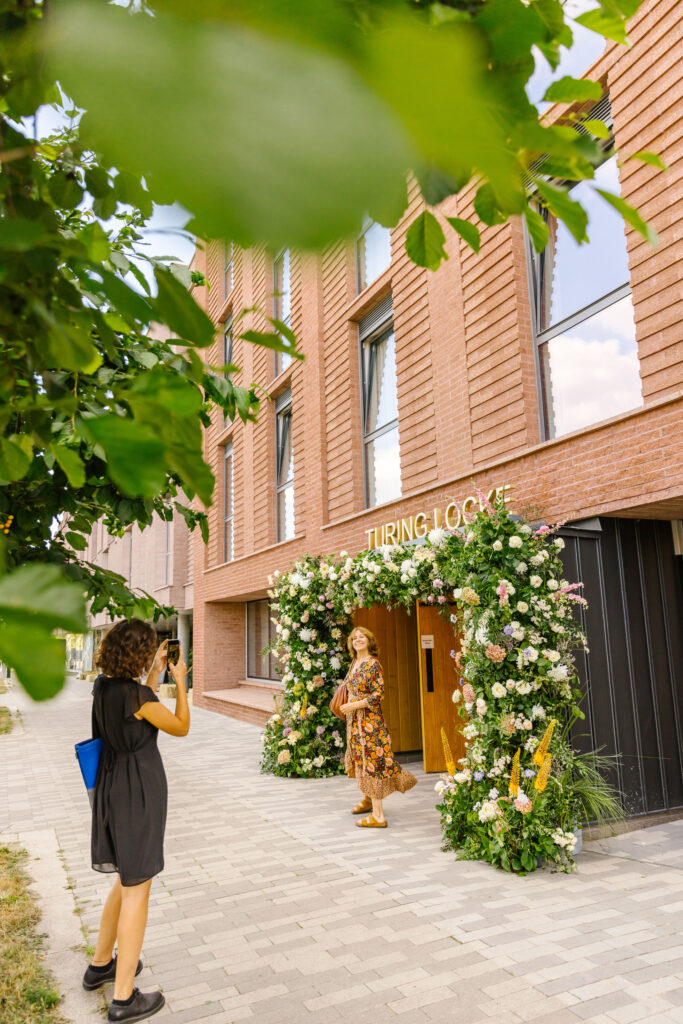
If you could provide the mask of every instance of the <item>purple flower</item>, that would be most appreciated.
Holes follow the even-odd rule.
[[[474,772],[473,778],[477,781],[482,781],[484,777],[484,772],[480,770]]]
[[[503,631],[505,635],[510,636],[512,636],[514,632],[514,628],[512,625],[508,625],[506,626],[505,626]]]
[[[524,647],[523,653],[525,657],[529,657],[534,653],[534,649],[530,647],[526,647],[525,649]]]
[[[316,728],[316,734],[319,736],[323,735],[325,731],[325,727],[321,725]]]
[[[455,650],[451,650],[449,653],[449,656],[453,659],[455,659],[456,654]]]
[[[462,686],[463,686],[465,681],[463,677],[459,678],[459,685]]]
[[[535,773],[536,774],[534,769],[533,769],[528,768],[524,770],[523,774],[525,778],[531,778],[535,777]]]

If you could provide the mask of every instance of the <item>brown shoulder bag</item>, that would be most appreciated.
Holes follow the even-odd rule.
[[[341,711],[341,707],[348,702],[348,693],[347,680],[353,666],[352,665],[344,680],[337,687],[329,705],[331,711],[342,720],[346,720],[346,715]]]

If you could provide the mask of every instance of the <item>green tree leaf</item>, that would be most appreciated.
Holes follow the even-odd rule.
[[[71,486],[78,488],[82,487],[85,482],[85,466],[79,455],[75,450],[64,445],[56,444],[51,444],[50,449],[58,464],[65,474]]]
[[[486,183],[479,188],[475,196],[474,203],[475,212],[481,221],[488,226],[504,223],[506,219],[505,215],[501,213],[493,190],[490,184]]]
[[[50,630],[58,628],[81,633],[86,629],[85,606],[82,590],[78,584],[64,581],[59,567],[55,565],[31,564],[17,569],[0,578],[0,617],[8,622],[29,624]]]
[[[642,151],[630,155],[630,156],[625,159],[635,159],[657,168],[662,171],[665,171],[669,169],[660,156],[654,152]]]
[[[612,13],[600,6],[577,16],[574,20],[583,26],[609,39],[625,45],[628,41],[624,19],[617,13]]]
[[[577,79],[570,76],[564,76],[548,87],[543,98],[545,101],[552,102],[569,103],[600,99],[604,90],[599,83],[584,79]]]
[[[3,216],[0,220],[0,249],[16,251],[27,251],[46,239],[46,228],[42,223],[24,218]]]
[[[52,636],[51,630],[43,627],[22,622],[0,624],[0,659],[14,670],[20,682],[32,698],[37,701],[47,700],[55,696],[63,687],[65,675],[65,648],[64,641]]]
[[[106,454],[108,469],[112,479],[122,492],[130,496],[152,497],[162,490],[165,481],[164,442],[147,426],[115,414],[79,420],[80,429],[87,438],[100,446]]]
[[[465,241],[475,253],[479,252],[481,242],[479,229],[473,224],[467,220],[455,217],[446,217],[447,221],[454,229]]]
[[[66,531],[65,538],[66,542],[73,548],[78,551],[82,551],[86,549],[88,545],[87,538],[81,534],[73,531]]]
[[[567,191],[535,178],[536,188],[550,211],[553,214],[565,224],[578,243],[588,241],[587,230],[587,224],[588,220],[586,212],[579,203],[571,199]]]
[[[28,471],[31,465],[31,458],[30,439],[24,435],[11,435],[7,437],[0,437],[0,478],[6,482],[22,479]],[[25,442],[29,443],[27,452]]]
[[[599,119],[591,118],[589,119],[583,120],[579,123],[596,137],[605,140],[610,138],[610,131],[605,122]]]
[[[613,208],[619,212],[626,222],[642,235],[653,247],[657,247],[659,242],[658,235],[650,225],[644,221],[636,209],[635,209],[620,197],[602,189],[595,189]]]
[[[83,189],[79,184],[77,179],[73,173],[60,172],[50,176],[48,184],[48,190],[51,197],[57,206],[61,206],[67,209],[72,209],[78,206],[83,197]]]
[[[528,206],[524,213],[528,231],[534,248],[538,252],[542,252],[548,242],[549,236],[549,231],[548,224],[538,211]]]
[[[156,267],[155,276],[158,288],[156,307],[160,321],[168,325],[174,333],[184,340],[192,342],[199,347],[209,347],[213,342],[216,329],[212,321],[196,302],[185,286],[169,271]]]
[[[406,237],[406,250],[413,261],[420,266],[435,270],[439,267],[442,261],[449,259],[444,247],[445,236],[442,228],[435,216],[429,211],[423,211],[413,222],[408,229]]]
[[[271,332],[261,332],[254,330],[248,330],[238,336],[248,342],[261,346],[271,350],[286,353],[300,360],[304,358],[300,352],[297,352],[290,339],[282,334]]]

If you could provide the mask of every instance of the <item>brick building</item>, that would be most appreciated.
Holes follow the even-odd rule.
[[[550,224],[551,244],[542,257],[534,256],[520,220],[483,230],[478,256],[451,235],[448,261],[435,274],[412,265],[404,251],[405,231],[420,208],[415,194],[403,220],[390,232],[369,221],[355,243],[339,243],[316,255],[211,244],[194,258],[212,285],[202,300],[220,330],[214,359],[242,367],[237,380],[265,386],[273,401],[264,402],[257,424],[227,423],[217,414],[205,438],[205,453],[218,478],[207,547],[194,538],[194,703],[256,723],[264,722],[279,684],[273,663],[259,654],[273,632],[266,599],[267,576],[307,552],[358,551],[396,536],[410,537],[441,519],[451,526],[474,492],[506,486],[511,511],[533,505],[540,519],[565,521],[567,572],[585,581],[590,654],[579,668],[589,686],[585,743],[624,755],[618,776],[633,815],[682,806],[683,715],[681,562],[683,502],[683,364],[681,278],[681,100],[680,21],[674,0],[648,0],[631,25],[632,49],[610,45],[586,73],[605,85],[597,113],[610,123],[621,155],[655,150],[669,167],[664,174],[634,159],[618,165],[607,149],[596,182],[635,204],[661,237],[655,250],[581,184],[575,187],[590,211],[590,246],[577,247],[561,225]],[[387,681],[387,714],[400,751],[428,750],[427,704],[418,634],[439,632],[424,618],[374,608],[358,614],[378,632]],[[254,305],[291,323],[306,361],[292,362],[232,338],[232,315]],[[471,192],[445,201],[443,213],[475,219]],[[450,695],[453,677],[436,680],[435,694]],[[251,312],[245,326],[266,326]],[[567,112],[552,108],[551,120]]]

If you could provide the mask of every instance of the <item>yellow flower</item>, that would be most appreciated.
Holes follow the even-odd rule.
[[[552,760],[552,755],[546,754],[544,758],[543,763],[534,782],[534,786],[538,792],[542,792],[546,787],[549,777]]]
[[[300,716],[303,720],[306,716],[307,702],[307,698],[308,700],[307,694],[305,694],[301,705]]]
[[[511,769],[509,785],[509,792],[512,797],[516,798],[519,790],[520,772],[520,758],[521,748],[518,748],[514,756]]]
[[[446,733],[443,727],[441,729],[441,735],[443,748],[446,761],[446,769],[449,775],[454,775],[457,769],[451,750]]]
[[[539,745],[534,754],[533,759],[534,763],[540,767],[543,766],[545,757],[548,752],[554,729],[557,720],[552,719],[549,724]]]

